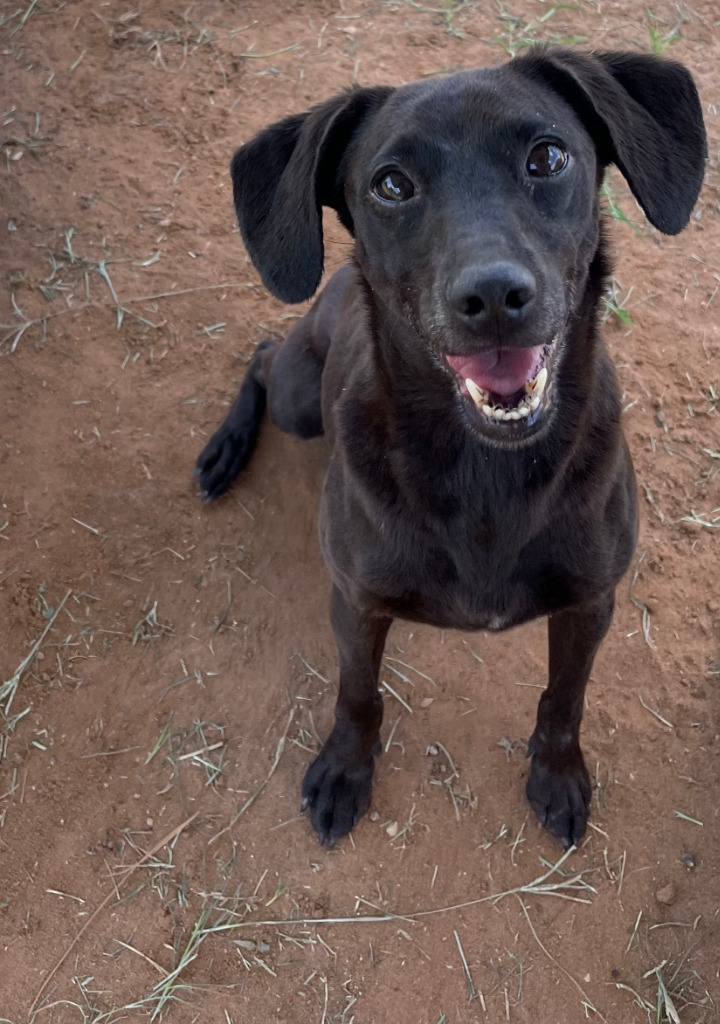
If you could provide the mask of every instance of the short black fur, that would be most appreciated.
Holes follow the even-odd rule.
[[[250,255],[269,289],[284,301],[301,301],[316,291],[323,265],[321,205],[333,207],[356,240],[352,262],[337,272],[282,344],[259,345],[232,411],[197,461],[204,496],[220,495],[247,462],[257,437],[266,397],[271,420],[300,438],[326,434],[331,456],[321,505],[320,540],[332,581],[331,620],[338,648],[340,679],[335,726],[303,782],[303,798],[320,839],[331,844],[352,828],[369,804],[382,715],[377,678],[387,631],[394,617],[458,629],[505,629],[540,616],[548,616],[549,673],[528,751],[532,759],[526,794],[540,821],[568,846],[581,840],[590,808],[590,782],[578,741],[585,689],[596,652],[611,622],[615,587],[630,563],[638,529],[633,466],[621,431],[619,387],[598,327],[598,311],[609,267],[597,191],[608,163],[617,163],[653,225],[672,234],[686,225],[701,185],[706,144],[701,110],[692,77],[679,65],[647,55],[535,50],[500,67],[468,71],[402,87],[353,90],[265,130],[235,154],[232,171],[237,217]],[[527,363],[532,378],[547,357],[547,387],[537,416],[501,424],[474,404],[455,367]],[[529,176],[527,158],[540,139],[559,147],[568,156],[560,174]],[[374,187],[388,168],[409,178],[415,192],[402,202],[385,202]]]

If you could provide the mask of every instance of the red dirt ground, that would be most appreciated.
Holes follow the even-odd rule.
[[[657,1020],[718,1021],[720,596],[717,529],[682,519],[693,511],[717,521],[720,500],[720,295],[720,37],[714,0],[654,6],[652,18],[638,0],[556,9],[528,0],[502,5],[324,0],[170,3],[18,1],[2,3],[2,295],[0,497],[0,682],[33,653],[10,704],[6,686],[0,764],[0,1018],[17,1022],[208,1021],[655,1021],[660,977],[670,993]],[[316,542],[316,511],[324,457],[323,442],[302,444],[267,426],[248,474],[225,500],[204,508],[191,478],[195,456],[224,414],[255,343],[297,316],[265,294],[236,234],[227,169],[230,153],[263,125],[353,82],[395,84],[441,70],[497,62],[531,39],[568,39],[604,48],[666,48],[696,74],[711,140],[706,185],[689,229],[676,239],[649,229],[619,176],[613,175],[614,200],[636,226],[612,220],[618,302],[634,323],[610,313],[606,330],[625,391],[625,425],[638,473],[644,515],[636,579],[620,586],[615,621],[595,666],[582,737],[597,785],[591,830],[562,870],[583,873],[571,900],[529,893],[452,909],[533,882],[562,852],[527,813],[524,750],[546,668],[543,624],[496,636],[462,635],[396,623],[388,647],[383,677],[413,710],[411,714],[389,693],[373,813],[332,853],[319,848],[298,806],[301,775],[332,717],[335,657],[326,609],[328,585]],[[334,220],[328,220],[330,271],[346,258],[350,243]],[[386,915],[383,922],[306,922]]]

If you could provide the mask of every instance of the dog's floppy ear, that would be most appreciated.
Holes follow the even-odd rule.
[[[677,234],[686,226],[702,184],[707,145],[700,102],[692,76],[682,65],[651,55],[616,52],[584,54],[564,50],[540,49],[518,58],[513,63],[514,68],[525,76],[550,86],[571,104],[594,140],[601,164],[615,163],[624,175],[634,195],[651,223],[665,234]]]
[[[345,203],[338,171],[344,152],[354,133],[368,114],[379,107],[393,90],[389,88],[357,89],[334,97],[302,114],[289,117],[265,129],[235,153],[231,163],[231,173],[236,214],[245,245],[266,287],[277,297],[287,303],[303,302],[314,294],[322,277],[324,255],[321,206],[326,205],[336,209],[344,226],[352,232],[352,219]]]

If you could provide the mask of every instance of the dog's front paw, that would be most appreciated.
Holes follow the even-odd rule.
[[[339,838],[350,832],[370,806],[374,768],[374,756],[361,765],[351,769],[341,764],[338,756],[326,747],[308,769],[304,777],[302,787],[303,801],[302,810],[309,808],[312,824],[321,843],[332,847]]]
[[[248,460],[249,454],[247,441],[237,433],[225,422],[212,437],[197,459],[195,474],[199,479],[203,499],[209,501],[220,496],[228,489]]]
[[[587,827],[592,794],[590,780],[579,746],[571,747],[560,753],[541,748],[533,736],[529,745],[529,756],[533,757],[526,789],[527,797],[541,824],[560,839],[566,850],[572,845],[578,845]]]

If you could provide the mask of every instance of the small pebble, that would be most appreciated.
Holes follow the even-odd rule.
[[[689,535],[694,535],[700,533],[703,528],[701,524],[697,522],[688,520],[683,520],[680,525],[683,532]]]
[[[436,756],[438,753],[438,748],[434,745],[429,745],[426,750],[426,754],[429,756]]]
[[[391,838],[393,838],[398,835],[399,830],[399,826],[396,820],[387,826],[386,831],[387,835]]]
[[[676,898],[676,886],[671,882],[670,882],[655,892],[655,897],[658,903],[669,906],[673,904]]]
[[[425,708],[429,707],[433,702],[434,698],[430,697],[425,697],[420,702],[420,707]]]
[[[696,866],[696,858],[693,852],[687,851],[683,853],[681,860],[683,864],[689,870],[693,870]]]
[[[378,821],[379,819],[379,813],[376,811],[372,811],[369,816],[370,820],[374,822]]]

